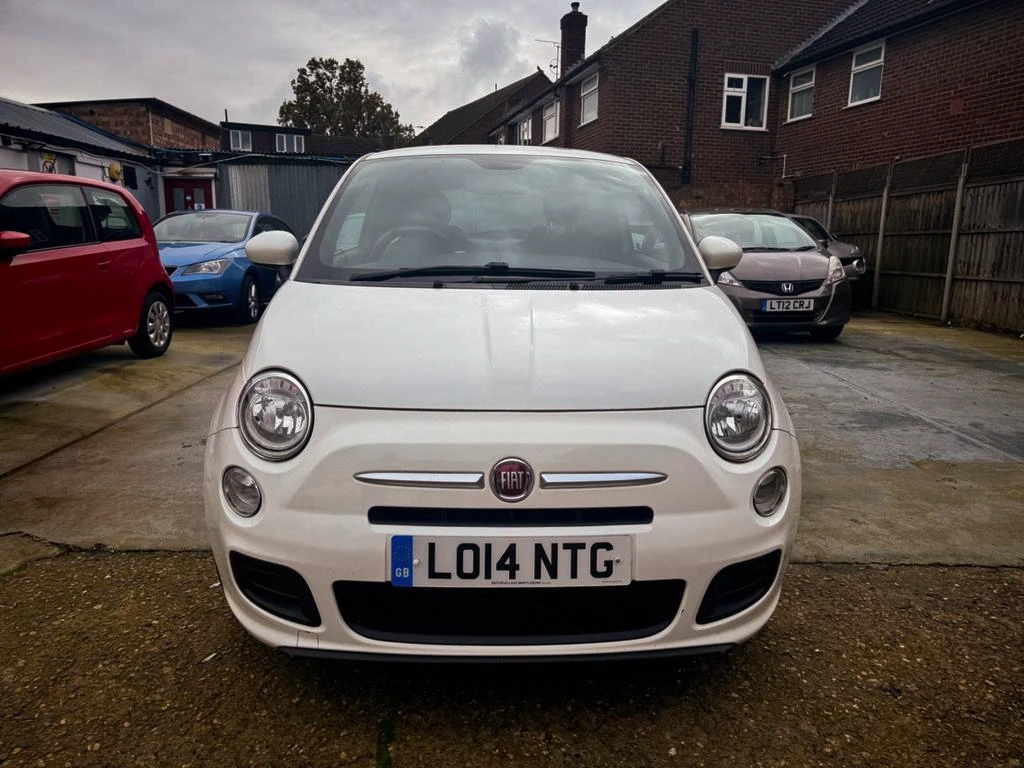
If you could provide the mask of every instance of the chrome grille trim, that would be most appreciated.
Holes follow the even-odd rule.
[[[558,472],[556,473],[540,473],[540,487],[553,489],[572,488],[596,488],[641,486],[659,483],[667,479],[667,475],[660,473],[644,472]]]
[[[404,487],[440,488],[484,488],[484,473],[432,472],[416,472],[388,471],[386,472],[371,472],[359,473],[354,476],[356,480],[367,484]]]

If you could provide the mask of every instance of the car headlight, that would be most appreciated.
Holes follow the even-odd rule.
[[[311,433],[313,418],[313,412],[311,400],[304,386],[295,376],[279,371],[265,371],[254,376],[243,389],[238,406],[238,415],[241,434],[246,444],[253,453],[262,458],[272,461],[284,461],[297,455],[304,447]]]
[[[191,265],[184,270],[182,274],[187,275],[193,274],[212,275],[218,275],[222,274],[230,263],[229,259],[223,258],[203,262]]]
[[[728,270],[720,274],[717,281],[718,284],[734,286],[741,286],[741,282],[732,275]]]
[[[735,462],[743,462],[754,458],[764,450],[770,437],[772,417],[770,402],[763,384],[751,375],[742,373],[729,374],[719,381],[712,390],[705,405],[705,430],[712,448],[724,459]]]
[[[833,255],[829,257],[827,272],[825,283],[827,285],[837,282],[846,276],[845,270],[840,259]]]

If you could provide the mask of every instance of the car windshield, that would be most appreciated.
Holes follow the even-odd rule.
[[[695,238],[698,242],[708,235],[722,236],[734,241],[745,251],[780,251],[809,250],[817,247],[816,243],[806,231],[786,217],[772,214],[720,213],[692,214],[691,219]]]
[[[643,170],[621,161],[498,152],[460,155],[397,156],[366,159],[352,169],[314,234],[295,279],[326,282],[394,276],[393,271],[410,270],[404,280],[427,280],[454,274],[457,281],[483,280],[529,279],[531,270],[538,279],[566,278],[568,270],[586,279],[627,272],[647,274],[652,269],[701,277],[701,266],[683,238],[677,216],[654,181]],[[542,274],[542,270],[559,270],[561,274]]]
[[[220,242],[229,243],[240,242],[246,238],[253,217],[247,213],[203,212],[176,214],[166,217],[155,224],[154,229],[157,240],[161,242]]]

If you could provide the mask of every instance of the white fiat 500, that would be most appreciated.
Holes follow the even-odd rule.
[[[398,150],[365,157],[354,164],[328,199],[301,251],[289,232],[261,233],[246,246],[253,263],[295,266],[256,330],[247,354],[213,418],[205,462],[205,507],[213,549],[230,610],[255,638],[294,655],[505,658],[719,652],[749,638],[767,622],[779,600],[781,576],[795,533],[800,503],[800,461],[793,425],[741,318],[713,280],[742,256],[735,243],[712,236],[695,245],[657,181],[637,162],[591,153],[523,147],[476,146]]]

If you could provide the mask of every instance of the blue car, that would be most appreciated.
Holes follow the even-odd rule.
[[[224,210],[190,210],[168,214],[154,225],[161,260],[172,281],[176,293],[175,310],[182,313],[197,313],[201,311],[229,310],[240,323],[255,323],[285,276],[276,269],[253,265],[246,256],[244,248],[249,239],[263,232],[279,230],[293,232],[283,221],[267,213]]]

